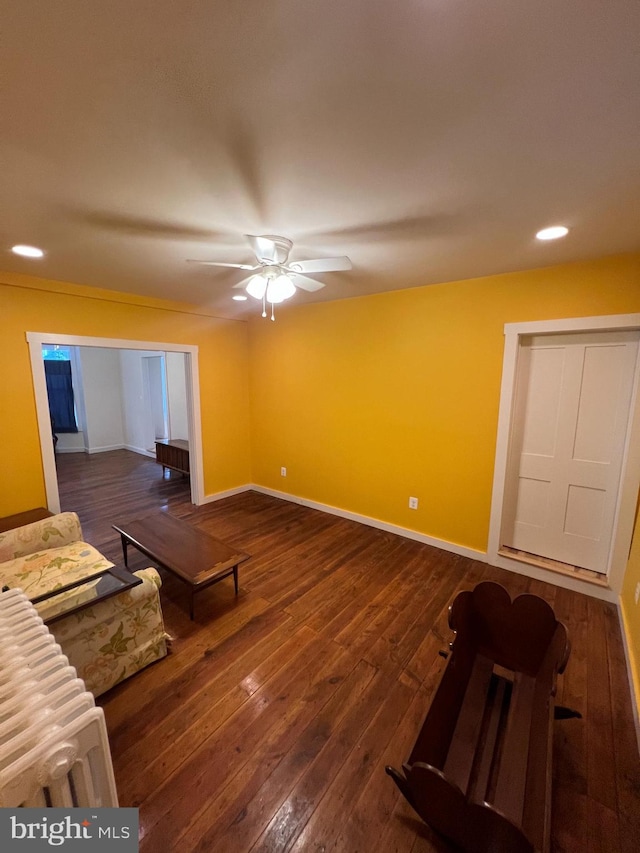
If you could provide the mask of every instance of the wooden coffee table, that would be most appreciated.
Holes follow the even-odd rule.
[[[195,593],[233,574],[236,596],[238,592],[238,566],[251,556],[232,547],[210,535],[162,511],[159,510],[142,518],[112,526],[121,535],[125,566],[127,566],[127,548],[129,544],[147,556],[159,566],[167,570],[190,587],[190,619],[194,620],[194,599]]]

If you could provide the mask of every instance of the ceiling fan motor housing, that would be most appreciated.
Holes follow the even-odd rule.
[[[272,253],[268,256],[264,257],[257,253],[258,260],[262,263],[271,264],[284,264],[287,260],[293,244],[291,240],[283,237],[270,235],[263,235],[262,239],[268,240],[273,243],[275,248],[272,248]]]
[[[278,266],[271,263],[264,265],[260,273],[260,274],[268,278],[275,278],[283,274],[284,270],[279,266]]]

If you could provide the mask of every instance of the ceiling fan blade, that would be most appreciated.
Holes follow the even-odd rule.
[[[266,237],[261,236],[245,235],[258,260],[268,263],[278,263],[278,247],[274,241]]]
[[[187,262],[196,264],[230,268],[246,270],[253,270],[257,269],[259,265],[238,264],[208,261],[192,259],[188,259]]]
[[[322,289],[325,285],[322,283],[303,275],[296,273],[292,273],[291,278],[296,288],[299,288],[308,292],[314,292]]]
[[[350,260],[347,256],[340,256],[340,257],[299,261],[294,262],[287,267],[293,272],[309,273],[339,271],[352,269],[352,264]]]

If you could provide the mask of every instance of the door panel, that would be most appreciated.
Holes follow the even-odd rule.
[[[638,332],[603,333],[524,338],[519,353],[513,427],[509,459],[502,544],[540,556],[605,573],[616,510],[620,475],[627,429],[638,346]]]
[[[518,489],[516,501],[518,512],[518,524],[541,528],[547,527],[548,522],[549,494],[551,485],[550,481],[519,476]]]
[[[573,458],[596,463],[611,463],[615,450],[616,433],[615,428],[621,397],[621,384],[624,373],[625,346],[609,346],[585,347],[581,392],[573,453]]]
[[[592,539],[597,538],[602,534],[603,519],[606,495],[606,490],[586,487],[573,484],[568,487],[567,501],[564,526],[564,534]]]
[[[525,396],[524,407],[531,414],[523,424],[522,449],[523,453],[544,458],[552,457],[555,450],[557,435],[557,426],[561,396],[565,350],[558,348],[545,348],[543,349],[529,349],[525,355],[527,359],[527,370],[523,377],[524,384],[522,389]]]

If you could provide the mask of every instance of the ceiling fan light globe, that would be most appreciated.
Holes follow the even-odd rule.
[[[252,277],[246,287],[246,290],[249,295],[257,299],[262,299],[267,288],[268,280],[262,275],[259,274]]]
[[[295,294],[296,290],[295,286],[289,277],[285,275],[281,275],[276,278],[269,281],[266,292],[266,298],[269,303],[274,304],[281,303]]]

